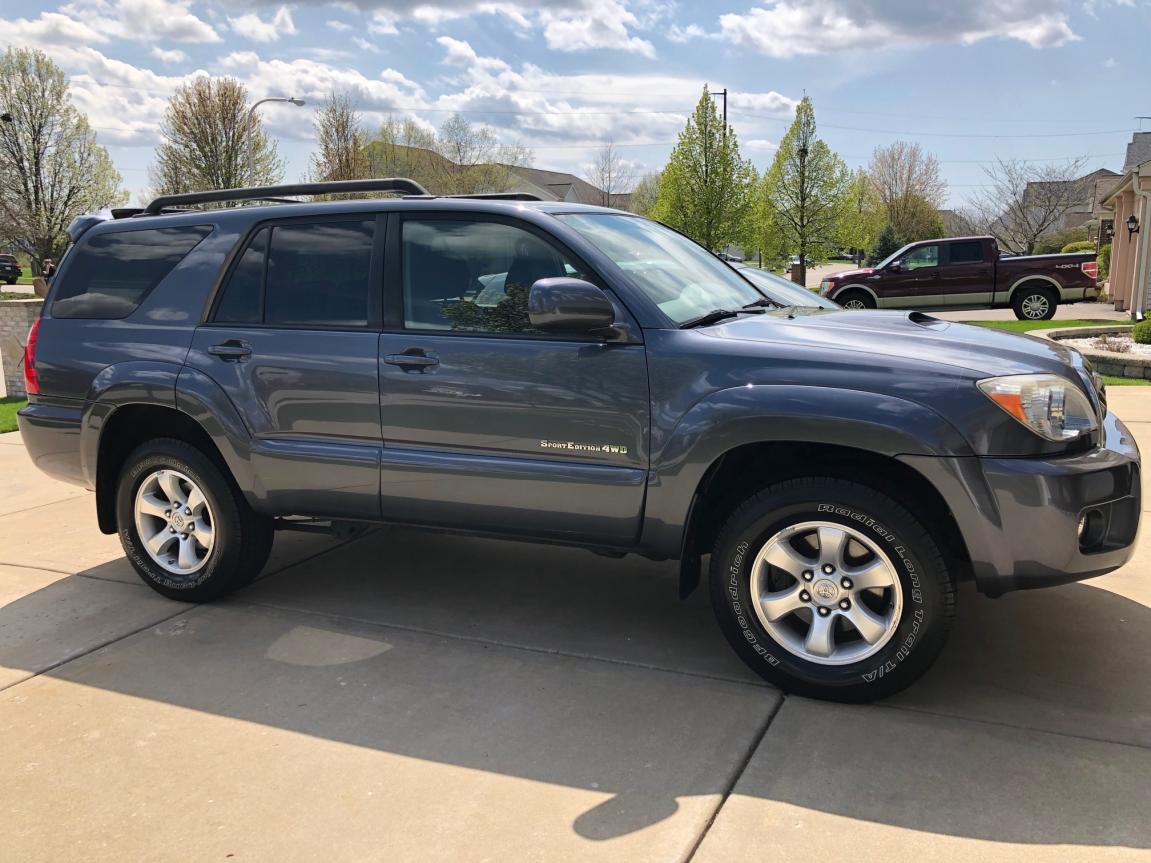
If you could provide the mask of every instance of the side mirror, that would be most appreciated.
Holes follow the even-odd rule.
[[[902,262],[898,260],[891,262],[887,267],[887,269],[893,272],[900,272],[903,267]]]
[[[583,280],[567,277],[551,277],[538,280],[531,287],[528,303],[529,320],[533,328],[551,333],[587,334],[612,327],[615,321],[615,311],[608,297],[600,288]]]

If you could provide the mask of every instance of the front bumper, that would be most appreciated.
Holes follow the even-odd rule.
[[[1055,585],[1098,576],[1124,565],[1134,553],[1142,505],[1140,456],[1133,436],[1118,418],[1109,412],[1103,423],[1103,444],[1088,452],[1063,458],[939,458],[908,456],[902,459],[934,483],[950,506],[966,546],[979,590],[994,596],[1007,591]],[[1081,542],[1079,526],[1083,517],[1089,516],[1089,533]]]

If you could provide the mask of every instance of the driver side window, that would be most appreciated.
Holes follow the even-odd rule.
[[[587,279],[587,275],[549,243],[527,230],[497,222],[436,219],[405,219],[402,230],[402,285],[406,328],[486,333],[534,333],[528,317],[528,295],[533,284],[541,278],[565,276]]]
[[[931,245],[917,248],[905,255],[902,260],[903,270],[913,270],[928,267],[937,267],[939,262],[939,245]]]

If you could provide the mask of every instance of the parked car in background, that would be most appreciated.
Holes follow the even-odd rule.
[[[800,265],[800,256],[797,255],[790,258],[785,271],[789,273],[795,268]],[[813,259],[809,256],[807,256],[805,266],[809,268],[814,265]]]
[[[267,562],[275,529],[348,532],[355,524],[382,523],[574,546],[605,556],[677,560],[680,596],[698,587],[706,557],[712,608],[733,650],[763,678],[798,694],[855,702],[891,695],[925,672],[945,644],[961,581],[992,595],[1090,578],[1122,566],[1132,555],[1141,512],[1139,455],[1129,431],[1108,409],[1102,382],[1079,353],[1059,344],[905,313],[785,309],[710,251],[657,222],[612,209],[514,196],[437,198],[409,179],[306,184],[167,196],[79,231],[26,342],[24,374],[29,401],[17,414],[26,451],[46,474],[92,488],[98,529],[116,535],[142,581],[166,597],[198,603],[250,584]],[[188,209],[200,204],[354,192],[402,193],[407,197]]]
[[[822,280],[819,293],[850,309],[896,308],[929,311],[1011,307],[1020,320],[1043,320],[1052,318],[1059,304],[1093,299],[1098,295],[1096,254],[1081,253],[1023,256],[1002,256],[994,237],[984,236],[921,241],[904,246],[876,266],[837,273]]]
[[[717,257],[721,260],[731,263],[741,263],[745,261],[745,258],[739,255],[725,252],[718,252]]]
[[[22,275],[23,271],[18,261],[14,255],[8,254],[0,254],[0,279],[9,285],[14,285]]]
[[[842,309],[839,304],[772,272],[745,265],[736,265],[736,269],[771,300],[783,306],[792,306],[804,308]]]

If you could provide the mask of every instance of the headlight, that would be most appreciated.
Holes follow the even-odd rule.
[[[1047,440],[1059,442],[1071,441],[1097,428],[1097,421],[1093,407],[1084,393],[1070,381],[1056,375],[1036,374],[1032,375],[1016,375],[992,378],[978,382],[979,388],[1004,411],[1032,431]]]
[[[821,281],[820,288],[819,292],[821,296],[826,296],[831,287],[832,284],[830,280],[825,279]]]

